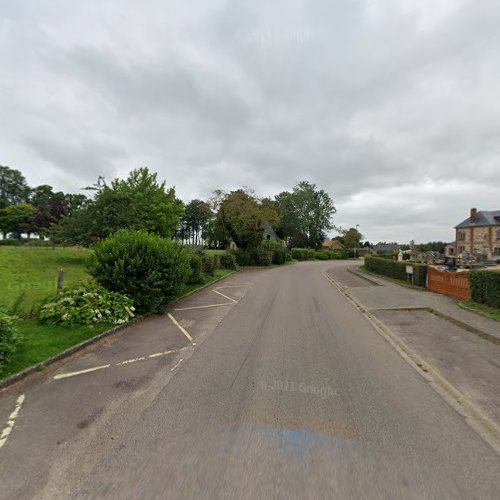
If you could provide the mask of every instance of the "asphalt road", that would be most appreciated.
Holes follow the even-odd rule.
[[[169,342],[157,332],[167,332],[166,319],[157,319],[143,327],[143,331],[114,339],[7,391],[0,398],[0,431],[21,392],[26,396],[8,441],[0,451],[0,498],[318,498],[443,499],[500,498],[500,458],[438,394],[410,367],[321,273],[337,263],[312,262],[261,271],[248,271],[235,275],[226,287],[202,292],[173,314],[193,337],[194,347],[171,324],[167,331],[176,336],[174,353],[121,366],[116,361],[134,354],[142,335],[145,343]],[[54,376],[103,364],[108,356],[111,367],[58,380]]]

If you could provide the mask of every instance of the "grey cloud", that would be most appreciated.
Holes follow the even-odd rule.
[[[500,110],[497,103],[500,6],[494,0],[417,0],[413,2],[297,0],[270,2],[213,0],[182,2],[149,1],[69,2],[61,0],[21,1],[4,3],[0,9],[0,62],[5,70],[0,77],[0,148],[4,156],[0,161],[25,171],[30,182],[53,183],[69,191],[94,182],[98,175],[125,175],[129,169],[147,164],[175,187],[183,198],[206,196],[216,187],[231,189],[246,184],[266,196],[289,188],[304,177],[329,190],[339,207],[336,223],[361,226],[369,240],[449,239],[450,229],[473,204],[485,209],[500,208],[498,173]]]

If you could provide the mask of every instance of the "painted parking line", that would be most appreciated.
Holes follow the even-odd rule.
[[[215,304],[198,306],[194,306],[174,309],[174,311],[184,311],[189,310],[200,309],[218,307],[230,305],[233,305],[233,302],[227,302],[229,303]]]
[[[17,399],[15,408],[9,416],[6,427],[2,431],[0,435],[0,447],[1,449],[6,442],[8,437],[12,431],[20,411],[23,403],[25,399],[25,395],[21,394]]]
[[[69,372],[58,374],[53,377],[54,380],[58,380],[94,372],[102,369],[106,369],[112,366],[116,366],[117,367],[130,365],[130,364],[143,361],[154,358],[171,354],[179,352],[184,350],[189,349],[197,344],[193,344],[188,346],[178,349],[169,350],[152,354],[129,359],[121,362],[115,363],[114,365],[110,364],[103,365],[73,372]]]
[[[182,357],[176,364],[175,366],[170,369],[171,373],[173,371],[182,363],[183,359]]]
[[[108,364],[105,364],[107,365],[102,365],[95,367],[78,371],[59,374],[55,375],[53,378],[56,380],[62,379],[70,377],[88,373],[103,369],[109,368],[112,365]]]
[[[193,338],[191,336],[182,326],[170,313],[167,313],[167,315],[171,321],[172,321],[191,343],[193,342]]]
[[[237,303],[237,300],[234,299],[216,290],[211,290],[215,293],[227,299],[228,300],[232,301],[233,303]]]

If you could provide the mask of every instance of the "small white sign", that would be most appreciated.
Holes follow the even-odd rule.
[[[413,273],[414,275],[414,270],[413,266],[409,265],[407,265],[406,268],[406,274],[412,275]]]

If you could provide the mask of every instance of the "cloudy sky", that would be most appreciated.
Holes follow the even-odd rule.
[[[260,195],[273,195],[306,178],[330,192],[339,210],[334,223],[347,227],[357,224],[369,241],[452,240],[452,227],[466,217],[470,208],[500,209],[500,8],[498,0],[144,0],[0,0],[0,163],[23,171],[31,185],[46,183],[71,193],[103,176],[125,176],[130,169],[146,165],[160,174],[184,200],[208,196],[214,188],[253,187]]]

